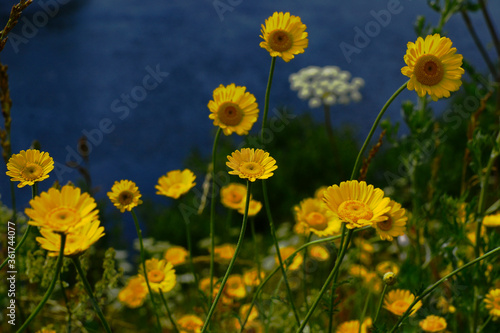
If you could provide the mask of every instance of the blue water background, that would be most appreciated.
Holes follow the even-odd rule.
[[[271,108],[286,104],[294,113],[313,112],[318,120],[322,120],[321,109],[311,110],[289,89],[288,76],[309,65],[336,65],[364,79],[363,99],[359,104],[334,107],[334,127],[351,124],[357,128],[360,139],[364,138],[382,104],[406,79],[400,74],[407,42],[416,40],[413,25],[418,15],[425,15],[430,22],[438,22],[438,15],[429,9],[424,1],[400,0],[400,13],[391,15],[391,21],[363,48],[347,62],[339,47],[340,42],[354,44],[355,28],[364,29],[374,19],[370,12],[385,9],[391,1],[358,0],[354,1],[335,1],[313,0],[303,1],[225,0],[221,1],[159,0],[64,0],[35,1],[13,32],[17,38],[8,42],[0,58],[9,67],[12,107],[12,144],[14,153],[27,149],[36,138],[58,163],[65,164],[69,153],[76,150],[82,131],[96,131],[103,121],[107,130],[91,149],[90,168],[94,185],[102,188],[97,196],[103,197],[115,180],[128,179],[135,181],[145,196],[155,197],[154,187],[159,177],[171,169],[182,169],[191,148],[196,147],[208,157],[213,143],[214,129],[207,106],[214,88],[221,84],[245,85],[255,96],[262,108],[270,61],[269,53],[260,47],[260,25],[275,11],[288,11],[301,17],[309,34],[309,48],[287,64],[278,58],[271,95]],[[454,16],[445,27],[446,34],[468,61],[484,72],[486,68],[460,16]],[[148,68],[170,73],[153,89],[126,114],[121,95],[142,92],[143,81],[148,72]],[[480,12],[471,15],[472,21],[485,44],[491,41]],[[394,120],[400,119],[400,101],[415,98],[414,92],[404,92],[386,114]],[[61,183],[80,178],[76,171],[60,172],[41,185],[43,191],[58,177]],[[0,179],[1,200],[10,205],[9,180],[5,175]],[[17,191],[19,205],[24,208],[30,196],[28,187]],[[2,0],[0,17],[3,26],[13,1]],[[493,19],[500,17],[500,1],[490,1],[489,9]],[[214,4],[227,4],[226,12],[217,11]],[[439,110],[446,106],[445,100],[432,104]],[[52,13],[41,5],[52,3]],[[0,173],[5,174],[5,165],[0,162]]]

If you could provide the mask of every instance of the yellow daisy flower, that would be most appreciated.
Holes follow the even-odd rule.
[[[308,42],[306,29],[306,25],[302,23],[300,17],[291,15],[289,13],[275,12],[272,16],[265,20],[265,25],[261,25],[261,33],[260,37],[265,40],[260,43],[260,47],[266,49],[272,57],[281,57],[285,62],[289,62],[297,54],[304,53],[304,49],[308,47]]]
[[[395,290],[391,290],[384,298],[384,303],[383,307],[394,314],[400,316],[402,316],[409,307],[414,300],[415,300],[415,296],[408,290],[397,289]],[[411,311],[410,315],[414,315],[418,309],[422,306],[422,302],[418,301],[413,307]]]
[[[82,226],[68,233],[67,234],[64,250],[64,256],[78,256],[88,249],[91,245],[98,241],[104,235],[104,227],[100,226],[100,223],[97,219],[96,221],[82,225]],[[40,231],[42,237],[36,237],[36,239],[45,250],[49,251],[49,256],[58,256],[61,244],[61,237],[50,229],[42,228]]]
[[[188,258],[189,254],[189,253],[184,247],[180,246],[173,246],[169,248],[168,248],[165,253],[164,255],[164,259],[171,263],[175,266],[180,265],[186,262],[186,258]]]
[[[222,187],[220,192],[221,198],[221,203],[226,207],[232,209],[239,209],[242,205],[245,200],[247,192],[246,186],[242,184],[238,183],[231,183]]]
[[[120,211],[122,214],[125,210],[130,211],[135,207],[142,203],[140,191],[134,182],[127,180],[122,180],[120,181],[115,181],[115,182],[111,189],[111,192],[108,192],[107,195],[111,201]]]
[[[229,276],[224,287],[224,291],[225,295],[231,298],[233,298],[240,299],[245,297],[246,293],[245,284],[243,283],[243,279],[240,275],[234,274]]]
[[[406,225],[407,218],[405,215],[405,209],[401,208],[400,204],[392,200],[389,202],[390,211],[384,215],[388,218],[384,221],[379,222],[372,224],[378,234],[382,240],[392,241],[394,237],[396,237],[404,235],[406,229],[405,225]]]
[[[259,314],[257,309],[254,305],[251,310],[249,315],[248,315],[251,304],[245,304],[241,306],[239,312],[240,317],[242,320],[248,316],[248,318],[247,322],[251,322],[255,321],[258,317]]]
[[[214,247],[214,255],[216,259],[225,260],[230,260],[232,259],[234,255],[236,250],[236,246],[232,244],[226,243],[221,245]]]
[[[237,175],[241,178],[246,179],[253,182],[257,179],[265,179],[269,178],[273,175],[273,171],[277,169],[275,158],[270,157],[268,153],[260,149],[243,148],[232,153],[231,156],[227,156],[228,161],[226,165],[233,170],[228,174]]]
[[[47,152],[41,152],[35,149],[28,149],[27,151],[23,150],[18,154],[13,154],[10,158],[7,164],[7,170],[6,174],[11,177],[11,181],[19,181],[18,187],[21,188],[27,185],[33,186],[35,182],[41,181],[49,177],[49,173],[54,169],[54,162]]]
[[[156,194],[162,195],[176,199],[187,192],[197,184],[193,181],[197,178],[192,171],[188,169],[182,171],[178,170],[174,170],[169,172],[165,175],[159,178],[158,183],[155,187],[158,190]]]
[[[265,274],[262,270],[260,273],[260,278],[259,280],[258,273],[258,268],[254,268],[247,271],[243,274],[243,281],[246,286],[253,287],[260,285],[261,281],[263,281],[265,277]]]
[[[327,249],[327,248],[321,245],[314,245],[309,248],[309,255],[314,259],[318,261],[325,261],[329,259],[330,257],[330,253]]]
[[[195,315],[183,315],[177,322],[177,326],[180,332],[178,333],[200,333],[204,323],[202,319]]]
[[[155,258],[146,260],[146,272],[151,289],[156,292],[159,292],[160,288],[163,292],[167,292],[173,289],[176,283],[176,275],[172,263],[168,262],[164,260],[159,260]]]
[[[299,205],[294,207],[295,217],[297,224],[301,224],[304,226],[295,228],[295,230],[304,230],[307,235],[311,232],[320,237],[327,237],[339,233],[341,226],[341,220],[327,207],[323,201],[315,198],[309,198],[302,201]]]
[[[419,322],[419,325],[424,332],[444,332],[447,326],[447,322],[446,321],[443,317],[432,315],[428,315],[427,317]]]
[[[359,320],[354,320],[345,322],[338,326],[336,330],[336,333],[369,333],[368,329],[372,326],[372,322],[371,318],[366,318],[361,325],[361,331],[360,328],[360,324]]]
[[[483,219],[483,226],[488,227],[500,227],[500,213],[495,213],[497,214],[490,215],[486,215]]]
[[[484,301],[486,309],[489,310],[490,315],[497,318],[500,317],[500,289],[498,288],[496,289],[491,289],[487,295],[485,296]]]
[[[462,64],[463,56],[456,53],[456,48],[452,48],[452,41],[448,38],[442,37],[438,34],[426,36],[425,40],[420,36],[415,43],[408,41],[406,54],[404,60],[407,66],[401,69],[402,74],[410,78],[407,87],[410,90],[415,90],[420,98],[428,94],[435,101],[441,98],[450,96],[450,92],[457,91],[462,84],[461,77],[464,73],[464,69],[460,67]]]
[[[213,100],[209,101],[208,106],[210,113],[209,118],[214,120],[214,126],[219,126],[225,135],[230,135],[234,132],[239,135],[246,135],[251,129],[253,125],[257,120],[259,112],[258,106],[254,95],[246,91],[246,87],[242,86],[236,86],[234,83],[227,86],[221,85],[213,91]]]
[[[378,188],[374,189],[373,185],[367,185],[365,181],[359,182],[356,180],[343,182],[339,186],[335,185],[331,186],[326,190],[324,199],[327,205],[338,218],[347,223],[347,228],[353,229],[384,221],[388,218],[385,214],[390,211],[389,198],[384,198],[384,192]]]
[[[72,232],[76,229],[90,223],[98,221],[98,212],[95,201],[88,193],[81,193],[80,189],[69,185],[65,185],[59,190],[51,187],[47,192],[43,192],[29,202],[31,207],[25,209],[26,215],[30,217],[29,224],[50,230],[56,232],[61,232],[65,233]]]
[[[262,208],[262,203],[259,201],[251,199],[249,205],[248,212],[248,216],[254,216],[258,214]],[[243,200],[242,206],[238,208],[238,212],[243,215],[245,210],[246,200]]]
[[[119,292],[118,297],[119,301],[126,305],[127,307],[132,308],[136,308],[142,305],[148,293],[147,285],[143,276],[141,275],[137,275],[129,279],[126,286]]]
[[[288,246],[280,248],[280,254],[285,268],[291,270],[291,271],[296,270],[300,268],[303,262],[303,257],[301,253],[297,253],[293,259],[290,265],[285,264],[286,259],[291,256],[294,251],[297,250],[293,247],[291,246]],[[279,260],[277,256],[275,258],[276,263],[279,265]]]

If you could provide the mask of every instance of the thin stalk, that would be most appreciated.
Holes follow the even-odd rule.
[[[213,287],[214,265],[214,257],[215,239],[214,241],[215,235],[214,231],[215,217],[215,201],[216,203],[215,196],[216,196],[215,191],[215,176],[216,156],[216,152],[217,144],[219,140],[222,129],[219,127],[216,133],[213,145],[212,154],[212,192],[211,201],[210,224],[210,284],[210,293],[209,295],[213,295]],[[211,296],[209,298],[209,304],[210,306]]]
[[[383,302],[388,286],[385,282],[384,285],[384,287],[381,296],[376,312],[373,322],[373,325],[375,325],[377,321],[380,311],[381,307],[382,309]]]
[[[64,249],[66,241],[66,234],[61,233],[60,249],[58,258],[56,264],[55,274],[42,300],[28,318],[23,324],[16,332],[18,333],[22,332],[27,328],[29,324],[38,314],[48,300],[52,293],[59,276],[61,269],[63,261],[64,255]]]
[[[203,333],[207,330],[214,312],[217,304],[224,290],[225,285],[229,276],[230,275],[238,254],[241,248],[247,225],[248,217],[248,211],[250,200],[252,183],[247,180],[247,192],[245,204],[245,208],[242,225],[240,232],[239,238],[236,247],[235,252],[230,262],[222,281],[216,296],[210,308],[208,313],[203,327],[202,328],[201,333]]]
[[[130,211],[133,217],[134,222],[139,241],[140,247],[140,251],[142,266],[143,266],[144,276],[148,290],[149,294],[153,307],[156,318],[157,324],[157,329],[160,333],[162,330],[160,320],[156,307],[153,294],[150,285],[147,272],[145,261],[146,261],[145,256],[144,246],[143,245],[142,232],[139,225],[137,217],[133,209],[130,210]]]
[[[480,257],[477,258],[458,268],[445,276],[426,289],[419,296],[415,297],[414,301],[410,305],[403,315],[400,317],[398,321],[394,326],[389,333],[392,333],[396,331],[404,320],[408,317],[411,311],[415,305],[438,287],[442,283],[463,270],[483,260],[500,252],[500,247],[498,247],[493,250],[488,252]]]
[[[362,147],[359,152],[352,171],[350,180],[354,180],[356,175],[359,171],[359,166],[361,162],[361,159],[380,121],[385,112],[389,106],[400,93],[406,88],[409,81],[407,81],[389,98],[382,108],[373,124],[371,129]]]
[[[329,325],[328,332],[331,333],[333,332],[333,312],[335,300],[334,294],[335,290],[335,286],[338,274],[337,273],[334,277],[334,282],[332,283],[331,290],[331,295],[329,307]],[[342,249],[344,244],[345,238],[345,234],[346,224],[342,222],[341,233],[340,245],[339,249]],[[337,259],[338,261],[338,256]]]
[[[297,325],[300,325],[300,318],[295,307],[292,294],[291,289],[288,282],[286,271],[283,264],[283,260],[281,256],[277,237],[275,227],[272,216],[269,203],[266,183],[264,180],[262,183],[263,193],[264,205],[266,209],[266,213],[269,221],[271,232],[279,263],[282,273],[285,284],[290,305],[292,309]]]
[[[324,284],[315,300],[299,328],[296,332],[299,333],[303,331],[314,311],[326,291],[326,290],[336,274],[339,269],[344,257],[346,250],[349,245],[351,238],[353,234],[353,229],[349,229],[347,233],[347,238],[345,244],[341,249],[340,253],[337,259],[334,267]]]
[[[103,326],[106,331],[106,332],[111,333],[111,330],[108,323],[105,318],[97,302],[97,301],[94,296],[90,285],[81,266],[79,259],[76,257],[71,257],[71,259],[83,283],[84,287],[97,314],[100,319]]]
[[[359,322],[359,328],[358,333],[361,333],[363,320],[364,320],[367,310],[370,300],[371,296],[371,292],[368,292],[362,312]]]
[[[65,304],[66,309],[68,313],[67,332],[67,333],[71,333],[71,328],[72,314],[71,309],[69,305],[69,301],[65,292],[65,290],[61,276],[62,271],[61,273],[60,271],[59,278],[60,286],[63,296]]]
[[[269,110],[269,105],[270,93],[273,77],[274,70],[276,61],[276,57],[272,57],[271,65],[269,73],[268,81],[266,90],[265,99],[263,118],[262,122],[261,137],[261,144],[265,143],[264,142],[264,132],[266,125],[268,112]]]
[[[477,333],[481,333],[491,320],[492,320],[493,316],[491,314],[484,323],[479,329],[477,332]]]
[[[304,298],[304,302],[306,306],[306,310],[309,311],[309,306],[307,298],[307,249],[304,250],[303,261],[303,288]],[[310,232],[307,238],[306,244],[307,243],[310,241],[310,240],[312,236],[312,232]]]
[[[172,324],[175,332],[179,332],[179,330],[174,320],[171,312],[167,302],[161,289],[159,289],[160,297],[166,309],[168,317]]]

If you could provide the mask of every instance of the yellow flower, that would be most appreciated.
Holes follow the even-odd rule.
[[[243,274],[243,280],[245,285],[251,287],[258,286],[265,277],[265,274],[262,270],[260,273],[260,278],[259,280],[258,273],[258,269],[254,268],[247,271]]]
[[[242,319],[242,320],[248,316],[248,318],[247,322],[251,322],[255,321],[258,317],[259,314],[257,309],[254,305],[252,308],[249,315],[249,311],[251,304],[245,304],[243,305],[242,305],[239,311],[240,318]]]
[[[415,300],[415,296],[408,290],[397,289],[395,290],[391,290],[384,298],[384,303],[383,307],[394,314],[400,316],[402,316],[409,307],[411,303]],[[418,309],[422,306],[422,302],[418,301],[413,307],[411,311],[410,315],[414,315]]]
[[[383,261],[378,264],[377,263],[376,269],[377,273],[381,276],[383,276],[385,273],[392,272],[396,275],[398,275],[399,271],[399,266],[395,263],[391,261]]]
[[[176,278],[175,271],[173,268],[173,264],[164,260],[159,260],[154,258],[152,259],[146,260],[146,272],[151,289],[158,293],[161,288],[162,292],[167,292],[173,289],[176,283]]]
[[[112,203],[123,213],[125,210],[130,211],[135,207],[142,203],[141,196],[138,188],[134,182],[127,180],[122,180],[120,181],[115,181],[115,182],[111,189],[111,192],[108,192],[107,194]]]
[[[209,296],[210,290],[210,278],[208,277],[204,277],[206,278],[201,279],[199,283],[199,288],[205,295]],[[218,287],[216,291],[216,286],[218,279],[214,277],[212,280],[212,283],[214,287],[213,289],[213,293],[212,297],[213,299],[216,295],[218,290]]]
[[[301,253],[297,253],[293,259],[290,265],[285,264],[286,259],[291,256],[294,251],[297,250],[293,247],[291,246],[288,246],[280,248],[280,254],[283,261],[284,267],[290,270],[296,270],[300,268],[302,263],[303,263],[303,257]],[[277,256],[276,256],[275,260],[278,265],[279,265],[279,260]]]
[[[456,312],[456,308],[451,304],[451,301],[448,301],[445,297],[441,296],[438,300],[436,304],[436,306],[443,314],[450,313],[454,313]]]
[[[220,192],[221,196],[221,201],[224,206],[228,208],[235,209],[239,209],[242,205],[245,200],[247,192],[247,189],[245,185],[238,183],[231,183],[222,187]]]
[[[232,244],[227,243],[217,246],[214,247],[214,255],[216,259],[226,260],[230,260],[232,259],[234,255],[236,250],[236,246]]]
[[[164,255],[164,259],[171,263],[175,266],[178,265],[182,264],[186,262],[186,259],[189,255],[189,253],[184,247],[180,246],[173,246],[169,248],[168,248],[165,253]]]
[[[341,182],[339,187],[338,185],[329,186],[325,193],[325,201],[327,205],[338,218],[347,223],[347,228],[353,229],[384,221],[388,218],[385,214],[390,211],[389,198],[384,198],[384,192],[378,188],[374,189],[373,185],[367,185],[365,181],[359,182],[356,180],[352,181]]]
[[[308,47],[308,42],[306,29],[306,25],[302,23],[300,17],[291,15],[290,13],[276,12],[264,22],[266,23],[261,28],[261,33],[260,37],[265,40],[260,43],[260,47],[264,48],[269,52],[272,57],[280,56],[285,62],[289,62],[297,54],[304,53],[304,49]]]
[[[324,246],[320,245],[314,245],[309,248],[309,255],[316,260],[321,261],[325,261],[329,259],[330,255],[329,251]]]
[[[310,231],[320,237],[324,237],[331,236],[338,233],[341,227],[341,220],[328,209],[324,202],[315,198],[309,198],[302,201],[299,205],[294,207],[295,214],[295,218],[298,224],[302,224],[302,226],[295,229],[296,230],[304,230],[307,235]]]
[[[326,189],[327,191],[328,186],[322,186],[316,190],[314,194],[314,197],[320,200],[323,200]]]
[[[80,227],[93,222],[98,221],[98,212],[95,201],[88,193],[81,193],[80,189],[69,185],[65,185],[59,190],[51,187],[47,192],[42,192],[41,194],[30,201],[31,208],[26,208],[25,212],[31,219],[28,223],[32,225],[58,232],[66,233],[71,232]]]
[[[486,309],[489,310],[490,315],[496,318],[500,317],[500,289],[498,288],[496,289],[491,289],[487,295],[485,296],[484,301]]]
[[[162,195],[176,199],[187,192],[197,184],[193,181],[197,178],[190,169],[186,169],[182,171],[178,170],[174,170],[169,172],[165,175],[159,178],[158,183],[155,187],[158,190],[156,194]]]
[[[224,292],[226,296],[233,298],[240,299],[245,297],[246,295],[246,291],[242,276],[241,275],[233,274],[235,275],[230,275],[227,280],[224,288]]]
[[[453,42],[448,38],[442,37],[438,34],[426,36],[425,40],[420,36],[415,43],[408,41],[406,54],[404,60],[407,66],[401,69],[402,74],[410,78],[407,88],[416,91],[421,98],[427,94],[435,101],[441,98],[450,96],[450,92],[457,91],[462,84],[461,77],[465,70],[461,68],[463,56],[459,54],[455,54],[457,50],[451,47]]]
[[[372,326],[372,322],[371,318],[366,318],[363,322],[361,326],[361,331],[360,328],[360,324],[359,320],[355,320],[349,321],[343,323],[337,327],[336,333],[359,333],[357,332],[365,333],[369,333],[368,329]]]
[[[485,216],[483,220],[483,226],[488,227],[499,227],[500,225],[500,213],[495,213],[497,214],[489,215]]]
[[[395,237],[404,235],[406,229],[405,225],[406,225],[407,218],[405,215],[405,209],[401,208],[400,204],[392,200],[389,202],[390,211],[384,215],[388,218],[384,221],[378,222],[373,224],[374,227],[382,240],[392,241],[394,236]]]
[[[93,244],[103,236],[104,236],[104,227],[100,226],[100,223],[97,219],[96,221],[82,225],[82,226],[68,233],[67,234],[64,250],[64,256],[75,256],[79,255],[88,249]],[[61,237],[50,229],[42,228],[40,231],[42,237],[36,237],[36,239],[45,250],[49,251],[49,256],[58,256],[61,243]]]
[[[353,277],[362,278],[363,278],[368,275],[368,271],[365,266],[354,264],[353,264],[349,266],[349,274],[353,276]]]
[[[257,179],[267,179],[273,175],[273,171],[277,169],[275,158],[270,157],[268,153],[260,149],[242,148],[244,149],[234,151],[231,156],[227,156],[228,160],[225,164],[233,170],[228,174],[237,175],[241,178],[246,179],[253,182]]]
[[[248,212],[248,216],[254,216],[258,214],[262,208],[262,203],[259,201],[251,199],[249,205]],[[244,214],[244,213],[246,201],[247,200],[243,200],[242,206],[239,209],[238,207],[238,211],[240,214]]]
[[[127,306],[131,308],[136,308],[142,305],[148,293],[147,285],[143,276],[141,275],[137,275],[129,279],[126,286],[119,292],[118,297],[119,301],[123,303]]]
[[[432,315],[428,315],[427,317],[419,322],[419,326],[421,327],[423,331],[428,332],[444,332],[447,326],[447,322],[446,321],[443,317]]]
[[[213,91],[213,100],[209,101],[208,106],[210,113],[209,118],[214,120],[214,126],[219,126],[225,135],[230,135],[234,132],[239,135],[246,135],[257,120],[259,112],[258,106],[254,95],[246,91],[246,87],[242,86],[237,86],[234,83],[226,86],[221,85]]]
[[[200,333],[204,323],[202,319],[195,315],[184,315],[184,316],[180,318],[177,322],[177,326],[180,331],[179,333]]]
[[[7,164],[7,170],[6,174],[11,177],[11,181],[19,181],[18,187],[21,188],[27,185],[33,186],[35,182],[41,181],[49,177],[49,173],[54,169],[54,162],[47,152],[41,152],[35,149],[29,149],[25,151],[23,150],[18,154],[13,154],[10,158]]]

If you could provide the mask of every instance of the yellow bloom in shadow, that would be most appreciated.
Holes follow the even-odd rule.
[[[195,315],[184,315],[178,320],[177,321],[177,326],[180,332],[181,333],[200,333],[204,323],[202,319]]]
[[[402,316],[407,310],[411,304],[415,300],[415,296],[408,290],[397,289],[395,290],[391,290],[384,298],[384,302],[383,307],[394,314],[398,316]],[[413,307],[410,313],[411,316],[415,314],[418,309],[422,306],[422,302],[418,301]]]
[[[11,181],[19,181],[18,187],[21,188],[27,185],[32,186],[36,182],[38,182],[48,178],[50,173],[54,168],[54,162],[47,152],[41,152],[35,149],[28,149],[27,151],[23,150],[18,154],[13,154],[10,158],[7,164],[7,170],[6,174],[11,177]]]
[[[111,189],[111,192],[108,192],[107,195],[116,208],[118,208],[122,214],[125,210],[130,211],[135,207],[142,203],[140,191],[139,190],[135,183],[129,180],[123,180],[119,181],[115,181],[115,182]]]
[[[286,259],[290,257],[296,249],[291,246],[288,246],[280,248],[280,254],[285,268],[292,271],[300,268],[302,263],[303,263],[303,257],[301,253],[297,253],[292,260],[291,264],[287,265],[288,264],[285,264]],[[275,258],[276,263],[279,265],[279,260],[277,256]]]
[[[238,183],[231,183],[222,187],[220,192],[221,196],[221,201],[224,206],[231,209],[239,209],[242,205],[245,200],[247,192],[246,186],[242,184]]]
[[[406,230],[406,222],[408,218],[405,215],[406,210],[402,208],[400,204],[392,200],[389,202],[390,211],[384,215],[388,218],[384,221],[373,223],[375,230],[382,240],[392,241],[394,237],[396,237],[404,235]]]
[[[433,315],[429,315],[424,319],[419,322],[419,325],[424,332],[430,332],[437,333],[444,332],[447,326],[447,324],[446,320],[442,317]]]
[[[176,278],[175,271],[172,264],[164,260],[159,260],[155,258],[146,261],[146,272],[151,289],[156,292],[159,292],[160,288],[163,292],[167,292],[173,289],[176,284]]]
[[[230,260],[232,259],[234,255],[236,250],[236,246],[232,244],[227,243],[217,246],[214,247],[214,256],[216,259],[223,260]]]
[[[359,320],[353,320],[345,322],[339,325],[336,330],[336,333],[369,333],[368,329],[372,326],[372,322],[371,318],[366,318],[361,325],[361,330],[360,328],[360,324]]]
[[[243,279],[241,275],[233,274],[235,275],[230,275],[227,280],[226,284],[224,288],[224,294],[229,297],[231,298],[240,299],[245,297],[246,293],[245,284],[243,283]]]
[[[189,256],[189,252],[183,247],[181,246],[173,246],[169,248],[168,248],[165,253],[164,255],[164,259],[171,263],[175,266],[180,265],[186,262],[186,258]]]
[[[488,227],[500,227],[500,213],[496,213],[498,214],[489,215],[485,216],[483,220],[483,226]]]
[[[261,211],[262,207],[262,203],[259,201],[251,199],[249,205],[248,212],[248,216],[254,216],[258,214]],[[243,215],[245,210],[246,200],[243,200],[242,207],[241,205],[238,209],[238,213],[242,214]]]
[[[143,276],[141,275],[137,275],[129,279],[126,286],[119,292],[118,297],[119,301],[126,305],[127,307],[132,308],[136,308],[142,305],[148,293],[147,285]]]
[[[156,194],[165,196],[177,199],[182,195],[188,192],[192,188],[196,185],[195,181],[196,177],[192,171],[188,169],[182,171],[178,170],[174,170],[169,172],[165,175],[159,178],[158,183],[155,187],[157,190]]]
[[[260,284],[263,280],[265,278],[265,274],[262,270],[260,273],[260,277],[259,279],[258,269],[256,268],[252,268],[244,273],[243,276],[243,280],[245,285],[250,287],[254,287],[260,285]]]
[[[490,315],[497,318],[500,317],[500,289],[499,288],[490,290],[488,294],[484,297],[485,308],[489,311]]]
[[[323,201],[315,198],[309,198],[302,201],[299,205],[294,207],[296,223],[300,225],[295,227],[294,230],[308,235],[311,231],[319,237],[327,237],[339,233],[342,221],[336,216],[333,213],[326,205]]]
[[[266,179],[273,176],[273,171],[277,169],[276,161],[274,158],[270,157],[268,153],[260,149],[243,148],[232,153],[231,156],[227,156],[228,160],[225,164],[233,170],[228,174],[237,175],[241,178],[246,179],[253,182],[257,179]]]

